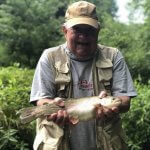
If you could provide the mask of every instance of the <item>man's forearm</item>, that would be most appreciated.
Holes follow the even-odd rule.
[[[41,99],[36,102],[36,105],[39,106],[47,103],[51,103],[54,99],[46,98],[42,99]]]

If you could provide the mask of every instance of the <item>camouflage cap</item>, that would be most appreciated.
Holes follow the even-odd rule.
[[[96,10],[96,6],[93,4],[86,1],[79,1],[77,2],[76,2],[70,5],[67,10],[65,16],[65,25],[70,28],[71,27],[78,24],[86,24],[92,26],[97,29],[99,28],[99,24],[97,15]]]

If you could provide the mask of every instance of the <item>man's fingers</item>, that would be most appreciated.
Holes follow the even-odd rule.
[[[59,110],[57,114],[57,118],[55,122],[60,125],[64,125],[64,124],[66,120],[68,115],[67,116],[67,112],[63,110]]]
[[[47,121],[54,121],[55,122],[57,117],[57,113],[53,113],[53,114],[47,116]]]
[[[65,121],[67,119],[68,117],[67,111],[63,111]]]
[[[61,107],[64,107],[64,99],[59,97],[56,97],[54,100],[54,104],[55,104]]]
[[[119,108],[117,107],[112,107],[112,111],[117,114],[118,112],[119,114]]]
[[[105,116],[109,118],[112,117],[118,113],[119,113],[119,109],[116,107],[111,108],[111,109],[106,107],[105,106],[103,110],[105,115]]]
[[[99,98],[103,98],[107,96],[107,92],[105,91],[101,91],[99,95]]]
[[[104,114],[103,113],[103,109],[99,109],[101,108],[97,109],[97,116],[95,116],[99,119],[103,118]]]

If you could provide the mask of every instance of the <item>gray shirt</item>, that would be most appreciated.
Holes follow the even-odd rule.
[[[37,65],[33,81],[31,93],[31,97],[30,102],[35,101],[42,98],[54,98],[56,95],[53,73],[51,69],[51,63],[47,56],[48,51],[50,50],[46,50],[42,55]],[[72,54],[68,53],[71,63],[71,69],[73,81],[73,97],[76,98],[88,96],[92,96],[93,94],[93,90],[92,73],[91,68],[92,70],[92,58],[85,61],[80,61],[76,60],[76,57]],[[132,96],[130,97],[136,96],[136,93],[134,89],[132,79],[129,72],[128,68],[120,51],[118,51],[117,55],[114,57],[113,62],[113,71],[112,90],[112,94],[115,96]],[[96,150],[95,123],[94,119],[90,121],[86,122],[80,122],[75,126],[71,127],[70,142],[71,150],[84,150],[82,149],[91,150]]]
[[[93,89],[92,74],[92,70],[91,72],[92,66],[92,59],[86,61],[82,61],[82,62],[72,59],[71,60],[72,73],[73,83],[73,96],[76,98],[90,96],[94,95],[93,94]],[[70,140],[70,144],[71,150],[96,150],[96,143],[95,124],[95,120],[89,120],[91,121],[84,122],[80,122],[76,125],[71,127]]]

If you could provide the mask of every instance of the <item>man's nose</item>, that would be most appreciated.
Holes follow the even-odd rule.
[[[81,37],[87,37],[89,35],[88,31],[84,30],[81,31],[77,34]]]

